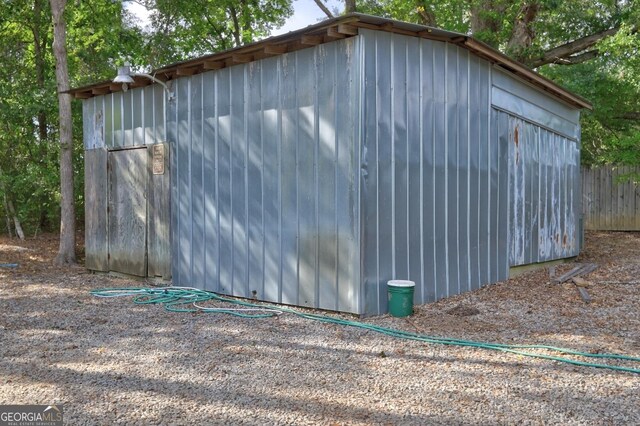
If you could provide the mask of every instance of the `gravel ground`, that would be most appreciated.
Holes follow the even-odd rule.
[[[135,306],[127,299],[97,299],[87,293],[97,287],[142,285],[128,280],[86,273],[82,268],[56,269],[50,263],[58,242],[47,236],[21,243],[0,238],[0,262],[20,262],[19,269],[0,268],[0,404],[63,403],[67,424],[355,424],[640,424],[640,375],[576,366],[477,349],[439,346],[393,339],[373,332],[318,323],[291,316],[250,321],[221,315],[168,313],[159,306]],[[541,343],[587,351],[620,352],[640,358],[640,283],[640,233],[590,233],[580,262],[597,262],[601,268],[585,277],[594,283],[588,289],[594,303],[584,304],[572,284],[550,284],[548,271],[540,270],[472,292],[418,308],[410,320],[380,317],[365,320],[370,323],[441,336],[520,344]],[[571,263],[557,267],[557,274],[572,269]]]

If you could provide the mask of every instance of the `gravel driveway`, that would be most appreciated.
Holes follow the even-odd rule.
[[[66,425],[101,424],[402,424],[640,424],[640,375],[576,366],[477,349],[439,346],[395,339],[368,331],[319,323],[292,316],[254,320],[221,315],[168,313],[160,306],[134,306],[129,299],[99,299],[88,295],[91,288],[140,285],[144,283],[86,273],[82,268],[56,269],[50,263],[58,241],[48,236],[22,243],[0,238],[0,262],[19,262],[19,268],[0,268],[0,404],[64,403]],[[619,352],[640,358],[640,283],[640,238],[638,233],[590,233],[580,261],[599,263],[599,269],[585,277],[594,283],[588,290],[594,302],[585,305],[572,284],[550,284],[548,271],[541,270],[470,293],[418,308],[409,321],[385,316],[364,320],[375,324],[440,336],[519,344],[543,343],[586,351]],[[558,273],[572,269],[571,264],[558,267]]]

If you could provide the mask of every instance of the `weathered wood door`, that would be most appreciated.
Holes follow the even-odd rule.
[[[147,202],[146,198],[148,177],[147,164],[147,148],[110,151],[108,155],[108,166],[109,198],[108,202],[109,270],[140,276],[146,276],[147,272]]]

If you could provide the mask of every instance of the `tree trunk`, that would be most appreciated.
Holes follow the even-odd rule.
[[[597,50],[586,51],[594,46],[601,40],[607,37],[615,35],[620,29],[620,27],[615,27],[577,39],[546,51],[542,56],[529,62],[529,66],[538,67],[549,63],[572,64],[583,62],[597,56]],[[581,55],[587,55],[586,57]]]
[[[316,4],[328,18],[334,18],[334,16],[328,8],[324,5],[323,0],[314,0]]]
[[[502,28],[502,15],[505,13],[506,3],[493,0],[473,0],[470,4],[470,26],[471,34],[481,39],[485,42],[495,47],[498,43],[498,34]]]
[[[75,251],[75,218],[73,188],[72,139],[71,95],[62,92],[69,90],[69,80],[67,62],[66,37],[66,26],[64,18],[64,12],[67,0],[50,0],[54,28],[53,51],[56,62],[56,76],[58,92],[59,110],[60,155],[61,209],[60,240],[59,251],[54,261],[57,265],[72,264],[76,262]]]
[[[526,50],[531,46],[535,35],[532,25],[535,20],[540,7],[540,5],[535,1],[524,3],[515,19],[513,30],[507,46],[507,50],[512,57],[521,62],[526,62],[527,56]]]
[[[3,200],[5,215],[6,225],[9,238],[12,238],[12,230],[10,214],[8,204],[8,198],[6,193],[7,192],[3,193]]]
[[[35,0],[33,9],[34,15],[34,22],[32,30],[34,42],[34,50],[36,74],[36,81],[39,89],[44,90],[45,86],[45,63],[44,50],[46,46],[46,31],[43,39],[41,35],[43,7],[42,9],[42,0]],[[38,111],[37,117],[40,141],[46,140],[48,136],[47,116],[45,110]]]
[[[233,29],[232,31],[235,42],[235,46],[233,47],[237,47],[241,45],[240,28],[239,22],[238,19],[237,12],[234,6],[232,5],[229,10],[232,18],[233,25]]]
[[[345,0],[345,14],[356,12],[356,0]]]
[[[24,240],[25,238],[23,230],[21,226],[21,223],[18,217],[12,201],[10,200],[12,199],[7,199],[6,204],[9,211],[9,214],[13,217],[14,225],[16,233],[20,240]]]
[[[430,1],[418,0],[416,3],[416,10],[420,20],[420,24],[427,26],[437,27],[437,20]]]

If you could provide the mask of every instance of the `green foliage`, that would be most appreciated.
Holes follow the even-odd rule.
[[[357,5],[358,11],[405,21],[431,25],[470,35],[532,64],[554,47],[607,30],[621,28],[617,33],[585,48],[598,54],[589,60],[575,65],[544,65],[539,69],[544,75],[593,102],[595,111],[582,114],[583,161],[587,164],[609,163],[640,164],[640,37],[638,31],[640,11],[636,0],[462,0],[360,0]],[[112,78],[117,65],[127,60],[138,68],[155,67],[252,42],[267,36],[292,14],[292,0],[137,0],[151,11],[151,26],[141,31],[125,6],[131,0],[78,0],[68,3],[66,13],[70,80],[72,87]],[[3,0],[0,10],[0,54],[4,61],[0,71],[0,215],[5,216],[3,201],[5,196],[12,200],[28,234],[40,228],[56,230],[59,220],[59,194],[57,123],[58,118],[54,60],[51,52],[52,26],[48,0]],[[83,161],[81,104],[74,102],[74,169],[78,220],[83,217]]]
[[[151,12],[152,29],[148,35],[147,54],[144,63],[156,67],[188,58],[243,45],[268,36],[273,29],[280,27],[293,12],[290,0],[147,0],[145,4]]]
[[[56,230],[59,223],[60,182],[59,177],[58,108],[54,58],[52,54],[52,18],[48,0],[2,0],[0,11],[0,56],[4,59],[0,68],[0,213],[4,229],[5,197],[12,202],[27,234],[40,230]],[[79,0],[67,3],[66,11],[68,60],[70,84],[75,87],[112,78],[116,67],[126,60],[139,67],[155,67],[186,58],[251,42],[267,35],[292,14],[291,0],[224,0],[220,1],[198,0],[147,0],[147,6],[153,9],[151,30],[142,32],[135,24],[135,18],[128,13],[123,1],[109,0]],[[74,175],[77,221],[81,225],[83,216],[83,179],[82,114],[80,102],[73,103],[74,150]]]
[[[5,216],[4,196],[12,202],[27,234],[40,230],[56,230],[59,223],[60,184],[58,171],[59,161],[57,94],[54,59],[51,51],[52,31],[50,7],[48,0],[4,0],[0,15],[0,54],[3,58],[3,65],[0,70],[0,215]],[[73,86],[112,77],[115,59],[130,52],[140,57],[144,42],[139,30],[128,24],[120,3],[109,0],[97,0],[89,2],[70,2],[67,9],[70,80]],[[74,166],[76,210],[80,219],[83,215],[83,163],[81,138],[82,120],[80,103],[74,104]]]
[[[599,43],[600,56],[591,61],[569,67],[556,65],[548,65],[541,70],[543,74],[571,90],[584,96],[594,104],[593,112],[584,111],[582,115],[582,151],[583,163],[588,165],[610,163],[633,165],[640,165],[640,37],[629,26],[625,26],[621,31]]]

